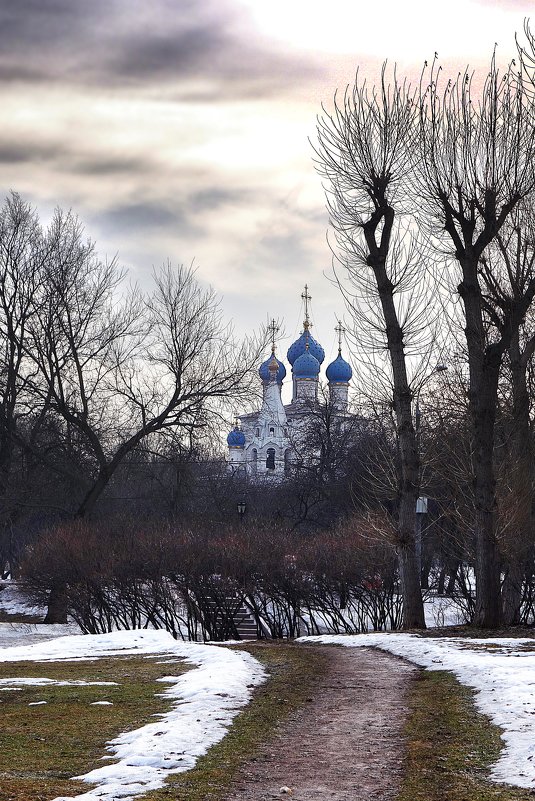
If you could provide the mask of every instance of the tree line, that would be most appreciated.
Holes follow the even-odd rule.
[[[532,541],[532,461],[530,399],[526,391],[526,374],[533,351],[532,305],[535,294],[533,215],[535,176],[534,38],[526,22],[524,43],[518,43],[517,57],[500,72],[493,54],[486,77],[477,83],[470,70],[451,76],[445,75],[436,58],[424,66],[418,87],[389,75],[385,64],[379,85],[369,87],[361,75],[319,120],[315,162],[324,179],[332,225],[335,233],[334,258],[339,281],[353,324],[354,339],[360,343],[371,395],[387,397],[392,406],[399,449],[397,476],[400,487],[396,537],[404,599],[404,620],[407,627],[424,625],[416,548],[416,502],[421,492],[422,462],[414,416],[414,401],[433,357],[463,363],[467,405],[470,500],[476,586],[474,621],[482,627],[497,627],[502,621],[502,576],[522,573],[513,553],[500,548],[500,526],[504,523],[497,480],[499,471],[498,412],[505,381],[513,423],[508,437],[509,465],[518,480],[509,482],[517,508],[523,505],[522,522],[510,523]]]
[[[250,379],[263,347],[260,336],[238,343],[224,320],[214,291],[200,286],[192,269],[168,264],[153,275],[153,289],[145,293],[125,283],[126,276],[115,260],[102,262],[76,215],[57,210],[48,228],[41,225],[35,210],[14,192],[0,209],[0,497],[2,544],[13,564],[21,542],[59,517],[84,518],[92,515],[114,479],[129,462],[150,461],[150,454],[186,453],[211,438],[230,402],[245,402],[251,388]]]
[[[66,520],[112,529],[127,511],[137,513],[141,532],[145,521],[159,519],[173,525],[179,539],[192,530],[218,533],[214,542],[235,526],[235,500],[246,495],[256,526],[268,522],[293,542],[296,537],[330,537],[342,523],[355,526],[355,536],[380,537],[382,565],[390,548],[396,550],[405,627],[424,627],[422,584],[458,594],[471,621],[482,627],[533,620],[533,384],[535,261],[533,203],[535,196],[535,41],[527,24],[516,60],[500,71],[493,56],[485,79],[477,84],[469,71],[448,78],[435,61],[425,66],[416,88],[384,69],[377,87],[360,78],[319,117],[316,164],[324,180],[334,234],[333,255],[340,289],[346,302],[361,391],[359,413],[341,423],[326,398],[310,407],[309,423],[299,446],[314,458],[298,460],[284,485],[248,486],[224,470],[217,433],[231,406],[246,407],[255,397],[262,336],[239,344],[223,320],[216,296],[199,285],[192,270],[167,264],[154,275],[154,289],[146,294],[128,285],[116,261],[102,262],[75,215],[57,210],[49,227],[42,227],[35,211],[14,193],[0,210],[0,442],[1,556],[6,574],[24,564],[36,582],[32,559]],[[64,615],[70,589],[60,570],[55,580],[49,571],[50,621]],[[423,494],[430,499],[419,546],[416,502]],[[449,367],[438,375],[435,364]]]

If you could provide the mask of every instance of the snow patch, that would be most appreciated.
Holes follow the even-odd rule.
[[[133,731],[122,733],[108,744],[109,756],[102,759],[109,763],[75,779],[98,784],[95,789],[77,796],[78,801],[129,801],[139,795],[163,786],[168,775],[191,769],[200,756],[222,739],[236,714],[250,700],[252,688],[264,681],[267,675],[260,663],[247,653],[218,646],[176,641],[165,631],[140,630],[115,632],[103,635],[82,635],[68,636],[24,646],[0,648],[0,662],[26,661],[91,660],[114,655],[158,655],[184,659],[196,668],[178,677],[167,676],[161,680],[170,685],[161,693],[173,703],[171,711],[155,716],[155,721]],[[72,797],[60,797],[54,801],[73,801]]]

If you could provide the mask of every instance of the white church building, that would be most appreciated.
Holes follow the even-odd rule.
[[[233,472],[237,471],[253,480],[282,480],[303,457],[299,446],[315,408],[319,406],[318,387],[321,366],[325,358],[324,348],[311,336],[308,309],[309,294],[305,285],[305,317],[302,333],[287,351],[287,358],[292,370],[292,401],[284,406],[281,395],[282,385],[287,373],[284,363],[275,356],[275,341],[276,325],[272,323],[272,353],[259,367],[259,375],[262,382],[263,398],[261,407],[258,411],[241,416],[227,438],[228,450],[228,468]],[[347,417],[349,383],[352,377],[352,368],[341,356],[342,328],[340,323],[336,329],[339,339],[338,357],[325,369],[330,402],[334,411],[342,420]]]

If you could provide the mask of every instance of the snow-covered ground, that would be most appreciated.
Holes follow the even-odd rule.
[[[416,635],[396,633],[354,635],[353,636],[323,635],[319,637],[303,637],[300,641],[342,645],[349,647],[376,647],[402,657],[430,670],[448,670],[453,672],[460,682],[476,691],[475,702],[479,710],[490,717],[495,724],[502,728],[505,747],[499,760],[493,767],[491,777],[495,782],[504,782],[526,788],[535,788],[535,640],[506,638],[493,639],[429,638]]]
[[[10,614],[18,614],[31,615],[43,618],[46,613],[46,608],[35,604],[28,600],[27,596],[21,589],[16,581],[7,580],[5,581],[0,581],[0,610]]]
[[[265,672],[260,663],[248,654],[222,647],[175,641],[167,632],[142,630],[90,636],[72,635],[26,645],[0,648],[0,661],[54,661],[78,659],[91,660],[114,655],[159,655],[168,663],[182,658],[196,667],[179,677],[165,677],[160,680],[167,685],[161,694],[172,702],[172,709],[168,713],[155,716],[155,721],[133,731],[123,733],[109,743],[110,756],[104,757],[104,766],[77,778],[96,784],[98,788],[75,797],[79,801],[126,801],[146,792],[164,785],[166,776],[190,769],[199,757],[224,736],[235,715],[249,701],[252,689],[265,679]],[[21,678],[2,682],[2,691],[21,687]],[[34,679],[33,683],[42,685],[42,680]],[[54,801],[72,801],[64,797]]]
[[[166,774],[191,769],[198,757],[223,737],[234,716],[249,700],[252,688],[264,680],[265,674],[259,663],[247,654],[216,646],[178,642],[162,631],[121,631],[106,635],[80,636],[76,625],[48,626],[32,624],[0,623],[0,661],[82,659],[93,659],[116,654],[161,654],[164,659],[185,658],[197,667],[178,678],[161,679],[169,685],[162,693],[174,703],[171,711],[138,730],[120,735],[109,744],[110,757],[104,757],[105,765],[81,778],[98,784],[98,789],[75,797],[81,801],[126,801],[164,783]],[[504,751],[492,771],[494,781],[535,789],[535,639],[492,639],[432,638],[400,633],[376,633],[360,635],[323,635],[319,637],[303,637],[302,641],[344,645],[350,647],[378,647],[432,670],[451,670],[462,683],[474,689],[477,707],[503,729]],[[425,605],[428,625],[450,625],[462,622],[462,612],[448,599],[433,599]],[[6,611],[43,613],[27,603],[18,588],[13,584],[0,592],[0,608]],[[0,692],[16,691],[23,685],[22,680],[0,681]]]
[[[463,608],[453,599],[445,596],[431,596],[424,601],[425,622],[428,628],[433,628],[466,624],[467,620]]]

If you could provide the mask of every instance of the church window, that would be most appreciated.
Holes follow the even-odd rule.
[[[275,428],[274,427],[270,427],[269,430],[270,435],[274,435],[275,431]]]
[[[256,474],[257,470],[257,451],[256,449],[252,449],[252,470],[253,474]]]
[[[271,448],[270,447],[267,451],[266,464],[266,468],[272,470],[276,469],[275,468],[275,449]]]
[[[256,429],[256,437],[259,437],[260,435],[260,430],[258,426]]]
[[[285,426],[284,431],[284,436],[287,437],[288,435],[288,430]]]

